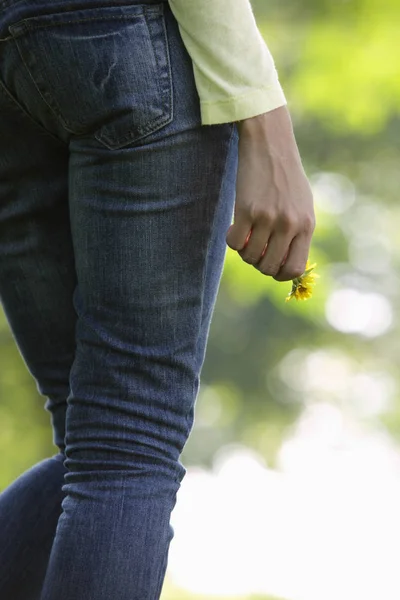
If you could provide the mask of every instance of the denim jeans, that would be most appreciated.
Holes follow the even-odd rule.
[[[227,247],[225,237],[232,220],[235,195],[238,133],[233,123],[202,127],[192,64],[167,1],[81,0],[2,0],[0,4],[0,299],[14,339],[50,414],[57,453],[26,471],[0,495],[0,600],[157,600],[161,593],[173,531],[169,518],[186,471],[179,458],[194,423],[194,412],[209,331]]]

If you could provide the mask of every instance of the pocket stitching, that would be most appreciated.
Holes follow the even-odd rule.
[[[170,117],[167,124],[173,121],[174,115],[174,99],[173,78],[171,64],[170,47],[168,34],[164,10],[164,5],[162,8],[163,14],[162,23],[164,34],[165,45],[166,51],[168,72],[169,90],[169,98],[168,98],[170,110]]]
[[[159,64],[155,51],[153,41],[148,22],[147,17],[147,13],[144,13],[144,20],[148,34],[151,46],[155,69],[159,71]],[[159,95],[162,96],[162,91],[161,93],[160,85],[158,79],[157,80],[157,86]]]
[[[160,70],[160,65],[154,50],[153,40],[147,20],[146,13],[151,12],[158,13],[162,16],[163,39],[165,46],[167,62],[169,87],[168,85],[168,109],[167,114],[152,122],[149,126],[145,128],[138,126],[137,131],[140,135],[134,138],[133,142],[139,141],[149,133],[154,133],[162,127],[172,122],[174,116],[173,93],[173,84],[168,37],[165,20],[162,9],[153,10],[153,7],[147,7],[144,17],[149,34],[149,38],[151,43],[156,64],[157,70]],[[117,148],[126,141],[131,140],[132,136],[132,131],[119,138],[116,143],[100,130],[95,136],[98,140],[107,144],[111,148]],[[159,88],[160,98],[162,95]]]
[[[11,34],[18,49],[19,54],[35,87],[48,108],[53,112],[60,121],[65,129],[71,134],[76,135],[84,135],[78,131],[75,131],[72,125],[63,115],[56,99],[51,97],[51,104],[47,99],[38,86],[26,62],[23,54],[19,49],[17,38],[26,33],[32,31],[42,28],[61,26],[75,23],[79,23],[88,21],[109,20],[132,20],[136,17],[143,17],[143,11],[142,9],[131,15],[128,14],[113,16],[112,15],[103,17],[99,16],[82,19],[78,19],[65,21],[61,20],[59,22],[39,23],[34,24],[29,20],[23,20],[9,26],[8,29]],[[57,13],[58,16],[66,13]]]
[[[31,31],[42,28],[51,27],[64,26],[70,24],[80,23],[88,21],[113,20],[124,19],[128,20],[133,19],[139,16],[143,16],[143,11],[135,13],[134,15],[124,15],[101,17],[90,17],[83,19],[55,22],[32,24],[28,21],[24,20],[9,26],[8,28],[13,37],[18,37],[28,31]]]
[[[168,90],[168,105],[170,108],[170,119],[167,123],[171,122],[173,118],[174,107],[173,104],[173,81],[171,65],[169,41],[163,4],[160,9],[160,13],[162,17],[163,40],[165,44],[167,68],[168,72],[168,79],[169,83]],[[162,67],[161,66],[156,52],[155,51],[153,39],[147,18],[147,14],[152,12],[148,6],[144,16],[149,34],[150,41],[152,46],[153,52],[158,70],[161,71]],[[159,87],[160,96],[162,96],[161,91]]]
[[[129,141],[136,142],[149,134],[154,133],[162,127],[170,123],[173,119],[173,86],[169,47],[165,19],[163,15],[163,6],[157,5],[146,7],[146,12],[141,10],[134,13],[115,16],[101,16],[65,21],[33,24],[25,19],[8,27],[18,49],[20,56],[35,87],[46,105],[57,117],[68,132],[75,136],[85,135],[84,131],[80,132],[73,128],[71,123],[65,119],[55,98],[51,98],[51,105],[37,85],[26,62],[23,54],[20,50],[17,39],[23,34],[40,28],[60,26],[88,21],[111,20],[133,20],[137,17],[143,17],[149,33],[149,38],[155,60],[155,69],[159,72],[161,67],[155,52],[153,39],[147,21],[146,13],[151,13],[162,17],[163,40],[166,53],[166,67],[168,71],[168,79],[169,83],[167,92],[165,96],[168,100],[166,113],[155,119],[145,127],[138,125],[136,131],[137,135],[132,139],[134,130],[130,130],[116,140],[110,137],[101,129],[93,133],[94,137],[110,148],[117,148]],[[160,92],[159,82],[157,81],[158,90],[161,98],[165,95]]]

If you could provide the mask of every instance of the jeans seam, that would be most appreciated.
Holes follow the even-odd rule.
[[[220,199],[222,186],[223,186],[227,168],[228,164],[228,158],[233,136],[234,130],[234,126],[233,124],[228,144],[226,157],[220,185],[218,192],[218,197]],[[211,236],[208,241],[206,255],[206,259],[204,268],[203,279],[203,284],[204,286],[208,266],[209,256],[209,249],[211,241]],[[203,322],[203,306],[204,302],[202,298],[202,308],[201,306],[202,315],[201,319]],[[215,220],[217,211],[215,211],[212,226],[213,228]],[[198,340],[200,335],[199,331],[196,341],[196,345],[198,344]]]
[[[221,195],[221,190],[224,183],[225,176],[228,164],[228,159],[235,127],[232,123],[232,128],[228,144],[227,149],[226,157],[220,185],[218,192],[218,199]],[[204,266],[203,274],[202,287],[204,289],[209,259],[209,251],[211,240],[211,235],[207,243],[206,258]],[[202,328],[204,319],[204,295],[203,293],[201,303],[201,317],[200,324],[196,339],[196,349],[197,349]],[[217,209],[216,208],[214,215],[212,226],[213,229],[215,221]],[[186,424],[188,424],[187,420],[188,418],[188,414],[186,414]]]

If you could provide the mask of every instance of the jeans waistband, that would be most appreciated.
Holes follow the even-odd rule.
[[[164,3],[168,3],[168,0],[59,0],[55,1],[47,0],[0,0],[0,13],[8,9],[11,10],[18,7],[18,11],[20,11],[37,8],[36,9],[41,12],[46,7],[48,11],[61,9],[65,10],[79,8],[77,7],[85,8],[93,6],[93,7],[127,5],[148,5]]]
[[[8,30],[8,26],[28,17],[80,9],[137,5],[155,5],[164,3],[168,6],[168,0],[0,0],[0,41],[7,38]]]

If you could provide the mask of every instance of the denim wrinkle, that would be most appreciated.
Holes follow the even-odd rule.
[[[33,466],[0,494],[0,600],[159,600],[174,532],[169,520],[186,470],[180,458],[194,424],[196,403],[209,332],[227,248],[225,237],[233,216],[238,150],[238,131],[233,123],[202,127],[192,62],[184,46],[177,23],[167,1],[56,0],[7,0],[0,3],[0,300],[18,350],[41,395],[50,420],[57,454]]]

